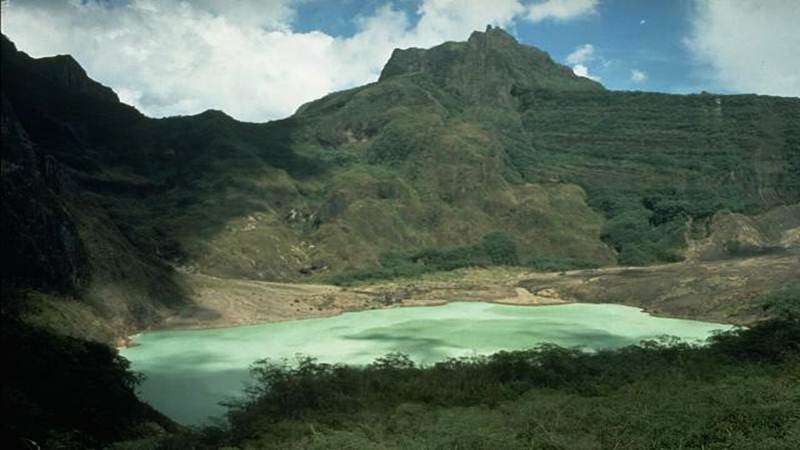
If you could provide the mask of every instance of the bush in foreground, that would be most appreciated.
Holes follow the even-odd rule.
[[[426,367],[417,366],[406,355],[390,354],[365,367],[321,363],[305,356],[293,362],[262,360],[253,365],[254,383],[246,400],[230,406],[228,425],[172,439],[172,446],[212,448],[225,445],[247,448],[463,448],[468,449],[513,448],[795,448],[800,442],[800,322],[796,317],[785,317],[712,337],[707,346],[695,346],[666,338],[629,347],[593,353],[547,345],[524,351],[500,352],[493,355],[451,359]]]

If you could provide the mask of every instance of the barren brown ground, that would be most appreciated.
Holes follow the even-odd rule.
[[[166,319],[157,328],[196,328],[219,327],[328,316],[350,311],[405,306],[432,306],[454,301],[480,301],[519,305],[548,305],[575,302],[618,303],[639,307],[658,315],[741,324],[751,323],[764,317],[757,297],[788,282],[800,279],[800,254],[795,250],[754,257],[713,261],[694,261],[647,267],[622,267],[542,273],[513,268],[467,269],[412,278],[347,287],[319,284],[294,284],[218,278],[200,274],[184,274],[195,304]]]
[[[535,293],[543,289],[556,291],[562,298],[578,302],[594,302],[619,303],[643,308],[651,314],[747,325],[766,317],[759,299],[763,295],[788,283],[800,280],[800,254],[795,248],[757,257],[724,259],[716,261],[690,261],[666,265],[646,267],[623,267],[569,272],[562,274],[532,274],[520,285]]]
[[[472,269],[450,274],[444,279],[427,278],[348,287],[319,284],[295,284],[219,278],[201,274],[186,274],[185,278],[189,287],[194,304],[167,318],[156,328],[201,328],[230,326],[337,315],[343,312],[402,306],[430,306],[439,305],[452,301],[485,301],[521,305],[565,304],[564,300],[543,295],[533,295],[524,288],[517,285],[524,272],[505,269]]]

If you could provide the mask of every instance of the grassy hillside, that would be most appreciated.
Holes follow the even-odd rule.
[[[239,122],[219,111],[155,120],[120,102],[112,90],[93,81],[71,56],[31,59],[2,37],[2,222],[4,313],[4,344],[17,352],[3,406],[26,417],[9,432],[66,445],[103,445],[113,436],[149,436],[170,426],[132,398],[133,379],[112,351],[89,340],[109,341],[194,307],[183,273],[256,280],[357,282],[483,265],[515,265],[547,270],[724,258],[798,246],[800,189],[800,99],[756,96],[678,95],[611,92],[557,64],[543,51],[521,45],[500,29],[493,29],[433,48],[396,50],[378,82],[330,95],[301,107],[292,118],[261,124]],[[233,428],[209,442],[363,447],[377,443],[390,448],[406,438],[418,446],[488,447],[486,435],[512,446],[592,447],[593,443],[704,446],[762,441],[778,445],[797,436],[792,370],[796,368],[796,321],[720,339],[711,349],[649,347],[593,356],[550,348],[420,369],[394,358],[365,369],[329,367],[307,362],[299,369],[261,365],[263,382],[287,381],[261,392],[232,412]],[[555,409],[572,412],[543,429],[530,416],[550,416]],[[754,344],[757,335],[788,351],[778,356]],[[684,441],[666,441],[669,429],[698,429]],[[663,402],[674,415],[635,407],[650,402]],[[300,410],[271,409],[284,394]],[[66,381],[60,385],[41,375],[52,368]],[[578,385],[555,377],[557,367],[573,375]],[[612,365],[628,361],[633,380]],[[732,342],[751,353],[743,356],[724,346]],[[325,408],[333,406],[357,415],[346,418]],[[579,433],[566,432],[576,420],[584,429]],[[23,307],[8,308],[12,295]],[[758,293],[777,288],[767,281]],[[398,383],[381,385],[383,374]],[[451,428],[451,437],[434,431]]]
[[[780,204],[796,203],[800,195],[800,104],[797,99],[750,96],[723,96],[708,94],[681,96],[645,93],[601,92],[566,96],[526,94],[521,126],[538,152],[520,155],[518,165],[531,178],[551,177],[579,184],[587,190],[591,206],[604,212],[609,219],[604,228],[603,239],[620,252],[619,261],[624,264],[643,264],[680,258],[687,218],[706,220],[719,210],[752,214]]]
[[[477,251],[486,236],[505,235],[516,256],[501,261],[537,267],[579,267],[666,262],[683,259],[690,238],[702,238],[712,214],[724,210],[749,214],[800,201],[799,100],[774,97],[654,94],[611,92],[553,62],[546,53],[520,44],[500,29],[474,33],[467,42],[449,42],[433,49],[396,50],[378,82],[330,95],[301,107],[293,117],[265,124],[240,123],[216,110],[194,116],[153,120],[118,102],[113,92],[90,80],[71,57],[30,59],[4,40],[3,91],[39,152],[52,156],[95,208],[76,208],[88,212],[87,222],[110,221],[143,256],[217,276],[272,280],[354,280],[501,262]],[[104,255],[130,251],[104,246]],[[99,261],[96,272],[114,263]],[[443,258],[454,261],[444,265],[431,261]]]

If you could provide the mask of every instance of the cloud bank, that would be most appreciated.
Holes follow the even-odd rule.
[[[800,17],[800,0],[744,0],[734,1],[710,0],[696,3],[692,21],[692,34],[685,42],[696,59],[709,69],[711,79],[733,91],[788,96],[800,96],[800,33],[797,28]]]
[[[198,113],[206,109],[221,109],[242,120],[261,121],[288,116],[302,104],[331,92],[375,81],[394,47],[428,47],[449,40],[464,40],[471,31],[484,28],[487,24],[508,27],[518,21],[567,20],[593,12],[598,0],[550,0],[532,3],[515,0],[423,0],[418,7],[419,20],[412,23],[407,14],[394,8],[388,3],[369,16],[356,18],[356,33],[346,38],[332,36],[320,31],[296,32],[290,26],[296,14],[291,0],[201,0],[189,2],[158,0],[75,0],[62,2],[9,0],[2,5],[2,30],[23,50],[36,57],[67,53],[73,55],[93,78],[113,88],[124,102],[132,104],[149,116],[161,116]]]

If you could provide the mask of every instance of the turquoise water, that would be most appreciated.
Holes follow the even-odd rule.
[[[140,345],[122,350],[121,354],[131,361],[132,369],[147,375],[138,392],[140,397],[176,421],[186,424],[199,424],[210,416],[221,415],[226,409],[217,403],[240,394],[248,378],[248,367],[253,361],[263,358],[291,358],[298,354],[314,356],[323,362],[357,364],[365,364],[386,353],[399,351],[407,354],[418,363],[430,364],[448,357],[491,353],[501,350],[525,349],[547,342],[569,347],[582,346],[590,349],[613,348],[637,343],[644,339],[667,335],[676,336],[688,341],[702,341],[715,330],[728,329],[727,325],[695,321],[652,317],[636,308],[605,304],[578,304],[532,307],[466,302],[458,302],[442,306],[398,308],[346,313],[335,317],[218,329],[150,332],[139,335],[135,340]]]

